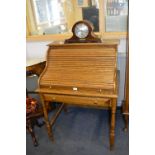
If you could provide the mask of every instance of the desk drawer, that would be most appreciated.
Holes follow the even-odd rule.
[[[63,95],[53,95],[55,94],[48,95],[50,94],[46,95],[48,94],[44,95],[45,102],[46,101],[60,102],[65,103],[71,105],[87,106],[102,107],[108,107],[112,106],[110,104],[110,99],[106,98],[102,98],[86,97],[79,96]]]

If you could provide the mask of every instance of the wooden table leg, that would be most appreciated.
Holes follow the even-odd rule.
[[[53,141],[54,141],[54,139],[51,127],[49,120],[48,115],[46,104],[44,100],[42,95],[40,95],[41,99],[41,101],[43,108],[44,117],[46,125],[49,138]]]
[[[116,106],[116,102],[117,100],[116,99],[112,99],[111,102],[111,117],[110,132],[110,149],[111,151],[114,147],[115,135],[115,120]]]
[[[38,142],[35,135],[34,131],[33,127],[34,128],[32,124],[32,123],[31,119],[27,119],[29,120],[26,120],[26,128],[29,132],[31,135],[33,143],[34,146],[38,146]]]
[[[57,109],[57,110],[53,117],[51,118],[50,122],[51,128],[53,126],[56,120],[60,114],[64,107],[65,106],[63,102]]]
[[[124,114],[125,126],[124,130],[126,133],[128,129],[129,119],[129,115],[128,114]]]
[[[129,105],[127,101],[123,101],[122,108],[122,112],[125,124],[125,127],[123,129],[125,132],[128,131],[129,119]]]

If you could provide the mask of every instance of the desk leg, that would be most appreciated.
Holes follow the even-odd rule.
[[[125,125],[124,131],[127,132],[128,128],[129,120],[129,116],[130,115],[126,114],[124,115]]]
[[[50,139],[50,140],[54,141],[53,132],[52,134],[51,126],[49,121],[47,109],[46,104],[44,100],[42,95],[40,95],[41,99],[41,102],[43,107],[44,117],[47,129],[48,135]]]
[[[112,150],[114,146],[115,136],[115,120],[116,106],[116,102],[117,100],[116,99],[112,99],[111,102],[111,117],[110,132],[110,150]]]

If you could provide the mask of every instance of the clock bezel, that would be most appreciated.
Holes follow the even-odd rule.
[[[87,37],[89,33],[89,29],[88,25],[87,25],[84,23],[79,23],[75,25],[74,30],[75,35],[80,39],[83,39]],[[87,30],[86,28],[85,34],[86,33],[84,37],[82,37],[78,36],[77,31],[78,26],[86,26]]]
[[[72,28],[72,32],[77,38],[82,39],[88,38],[90,36],[91,30],[92,32],[94,28],[92,24],[89,22],[85,20],[81,21],[76,22]],[[83,24],[87,26],[88,30],[88,32],[87,36],[83,38],[79,38],[76,34],[75,29],[77,26],[78,25],[80,24]]]

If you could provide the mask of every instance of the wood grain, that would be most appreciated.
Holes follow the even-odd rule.
[[[49,44],[49,48],[47,54],[47,61],[46,66],[39,79],[39,88],[35,91],[39,92],[45,103],[50,101],[55,102],[60,102],[66,105],[72,105],[84,107],[107,108],[111,109],[110,139],[110,148],[113,148],[114,144],[115,130],[115,121],[116,103],[118,95],[117,90],[118,87],[117,82],[117,41],[106,41],[103,43],[93,43],[65,44],[61,43]],[[44,105],[44,109],[47,125],[48,133],[50,133],[49,122],[47,117],[47,113]]]

